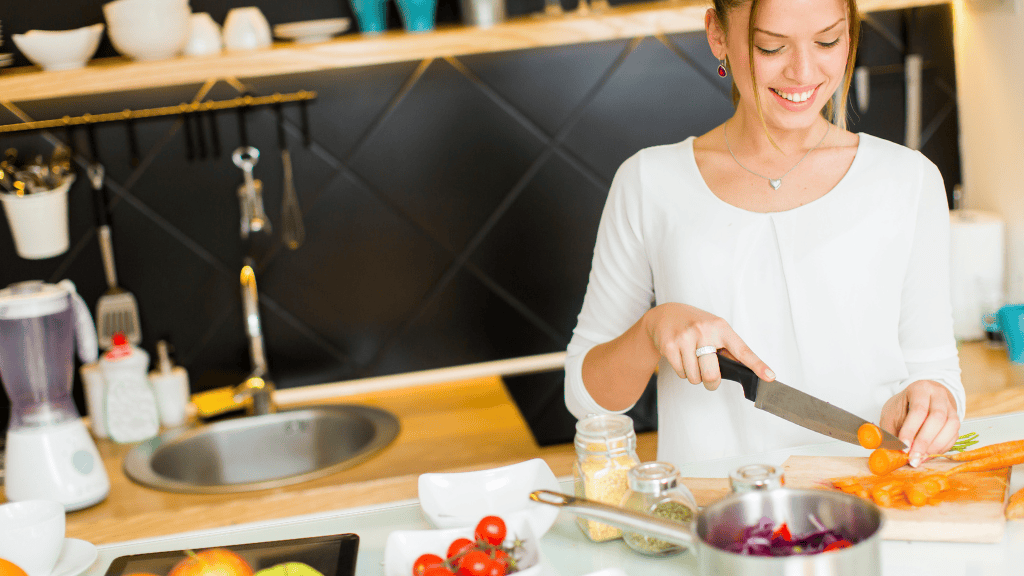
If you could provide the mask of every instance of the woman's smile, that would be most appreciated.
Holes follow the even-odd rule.
[[[813,106],[819,89],[821,85],[816,85],[812,86],[808,86],[788,88],[769,88],[769,90],[779,104],[785,109],[796,112],[805,110]]]

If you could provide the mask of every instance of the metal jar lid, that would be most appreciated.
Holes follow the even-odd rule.
[[[755,490],[766,490],[779,488],[783,487],[783,476],[782,471],[773,466],[764,464],[752,464],[741,467],[730,473],[729,479],[732,491],[736,493],[747,492]]]

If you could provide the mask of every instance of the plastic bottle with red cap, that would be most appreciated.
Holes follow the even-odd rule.
[[[107,433],[112,440],[122,443],[138,442],[155,436],[159,431],[159,418],[156,400],[148,378],[149,356],[145,351],[130,344],[122,333],[116,333],[113,338],[113,347],[100,358],[99,364],[106,386],[104,412]]]

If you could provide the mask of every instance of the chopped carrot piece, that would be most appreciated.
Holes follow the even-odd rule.
[[[881,445],[883,437],[881,429],[874,424],[867,422],[859,426],[857,433],[858,441],[861,446],[867,449],[876,449]]]
[[[907,464],[909,460],[909,455],[901,451],[878,448],[873,451],[869,457],[868,464],[869,470],[876,475],[885,475]]]
[[[1012,495],[1009,500],[1005,513],[1006,519],[1020,519],[1024,518],[1024,487]]]

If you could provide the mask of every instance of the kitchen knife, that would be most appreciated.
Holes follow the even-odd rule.
[[[755,403],[755,407],[775,415],[807,429],[859,446],[857,431],[860,426],[868,421],[831,404],[777,381],[768,382],[760,379],[753,370],[742,364],[719,354],[718,359],[723,379],[736,381],[742,386],[745,397]],[[897,450],[904,450],[908,447],[900,440],[882,429],[883,440],[880,447]]]

